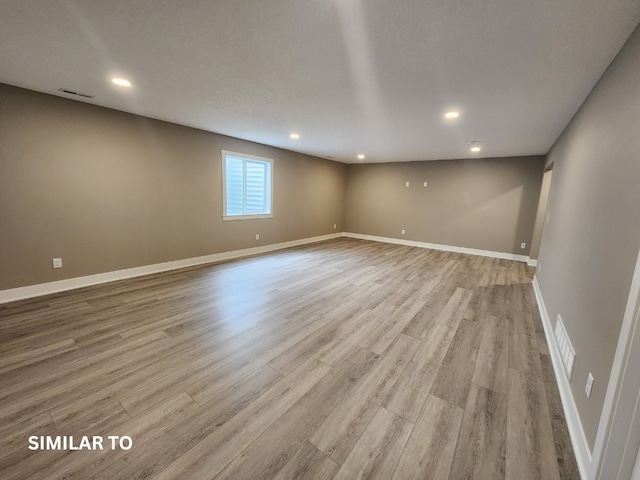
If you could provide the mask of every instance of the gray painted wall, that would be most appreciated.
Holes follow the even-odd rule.
[[[629,290],[633,271],[640,243],[640,30],[636,29],[550,152],[547,161],[554,164],[548,210],[551,216],[544,229],[539,258],[542,268],[537,277],[553,326],[559,312],[576,351],[576,356],[571,387],[588,442],[593,447]],[[595,377],[591,399],[587,399],[583,389],[590,371]]]
[[[344,229],[345,166],[334,162],[202,131],[0,84],[0,289],[5,289],[268,244],[332,233]],[[269,219],[222,222],[222,186],[221,153],[223,149],[274,158],[274,217]],[[63,268],[53,270],[52,257],[63,257]]]
[[[544,157],[538,157],[455,160],[401,163],[349,165],[347,171],[346,227],[349,232],[524,255],[528,255],[534,226],[543,173]],[[525,250],[520,248],[521,243],[527,243]],[[403,228],[407,234],[400,235]]]

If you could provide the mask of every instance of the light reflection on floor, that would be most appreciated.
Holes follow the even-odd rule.
[[[211,278],[208,284],[211,305],[212,310],[206,312],[206,322],[211,325],[216,324],[216,331],[224,335],[231,335],[263,325],[266,312],[278,307],[280,303],[279,299],[284,295],[284,291],[272,288],[264,282],[265,278],[279,278],[283,275],[289,276],[294,271],[286,267],[303,259],[310,259],[315,256],[314,252],[287,251],[245,261],[241,260],[229,263],[221,264],[206,274]],[[286,289],[295,288],[295,283]],[[296,268],[295,270],[305,270],[305,268]]]

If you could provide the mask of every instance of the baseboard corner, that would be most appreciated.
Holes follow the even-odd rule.
[[[410,240],[372,235],[347,232],[343,232],[343,236],[358,239],[416,247],[449,252],[481,256],[518,261],[523,262],[527,262],[530,257],[523,255],[493,251],[484,250],[466,247],[462,247]]]

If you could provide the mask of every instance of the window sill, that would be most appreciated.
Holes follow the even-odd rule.
[[[249,220],[258,219],[273,218],[273,214],[256,214],[254,215],[239,215],[227,216],[223,216],[223,221]]]

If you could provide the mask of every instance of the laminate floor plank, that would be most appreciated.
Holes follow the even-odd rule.
[[[434,279],[439,284],[431,290],[431,293],[425,301],[423,306],[410,321],[401,333],[421,339],[425,337],[426,333],[433,323],[437,322],[439,317],[444,310],[455,308],[451,304],[458,304],[463,293],[463,289],[458,289],[455,285],[442,282],[439,276]]]
[[[329,343],[336,338],[337,332],[340,325],[336,322],[332,322],[321,327],[311,334],[307,336],[295,345],[280,354],[268,363],[271,367],[286,375],[289,373]]]
[[[529,289],[529,310],[532,315],[535,330],[538,349],[539,353],[545,355],[550,355],[549,349],[539,309],[535,299],[535,296],[532,285]]]
[[[326,345],[318,351],[312,356],[326,364],[334,366],[341,362],[367,337],[376,329],[382,320],[382,317],[376,312],[376,308],[362,312],[346,322],[339,329],[336,337]]]
[[[199,408],[195,402],[186,394],[180,393],[155,406],[136,418],[130,419],[108,429],[111,435],[128,436],[135,440],[135,446],[139,446],[158,435],[175,423],[181,421],[192,412]],[[113,449],[105,444],[105,449],[89,452],[76,451],[47,466],[46,472],[37,472],[29,478],[35,478],[42,473],[46,473],[41,478],[63,478],[67,480],[84,480],[107,467],[112,463],[123,456],[128,451],[121,449]],[[85,431],[90,432],[91,428]],[[108,476],[107,471],[104,476]]]
[[[393,389],[389,393],[383,404],[386,408],[410,421],[415,423],[426,399],[444,358],[452,342],[456,329],[444,323],[435,323],[427,333],[424,340],[401,375]]]
[[[191,267],[0,305],[0,479],[61,478],[76,480],[176,478],[262,480],[297,478],[432,478],[442,480],[464,478],[575,478],[577,470],[531,282],[535,270],[515,261],[346,238],[339,238],[241,259]],[[29,450],[28,437],[35,436],[131,435],[134,447],[107,451]]]
[[[509,307],[510,285],[506,282],[504,278],[496,279],[496,283],[488,288],[486,299],[486,313],[501,318],[510,317],[510,315],[515,313]],[[498,272],[503,272],[505,267],[498,267]]]
[[[400,333],[397,338],[380,357],[375,365],[360,379],[351,392],[347,399],[336,407],[325,421],[310,437],[310,442],[338,463],[342,464],[368,423],[381,405],[384,398],[393,386],[418,347],[418,340]]]
[[[507,396],[508,388],[508,372],[509,324],[510,323],[507,319],[503,319],[493,316],[488,316],[485,322],[478,354],[476,361],[472,382],[476,384]]]
[[[250,478],[254,480],[266,480],[271,478],[284,468],[301,446],[337,406],[344,404],[361,379],[376,366],[376,355],[365,349],[357,349],[342,363],[334,368],[264,432],[258,439],[240,453],[215,479],[219,480],[226,479]],[[263,455],[266,450],[270,455]]]
[[[556,480],[560,479],[552,429],[543,382],[540,377],[532,374],[526,374],[518,370],[510,369],[508,400],[507,426],[506,465],[506,478],[510,479],[535,480],[543,479]]]
[[[404,308],[404,304],[400,307],[395,315],[389,315],[387,319],[382,322],[373,332],[363,340],[360,346],[366,348],[381,355],[397,337],[409,322],[424,305],[420,302],[411,302],[411,305]]]
[[[533,322],[533,315],[529,312],[523,312],[518,315],[510,317],[509,336],[509,346],[508,350],[509,362],[509,367],[520,371],[524,373],[541,376],[541,369],[535,329]]]
[[[133,408],[131,400],[131,394],[127,396],[124,392],[133,388],[137,388],[135,403],[140,407],[145,399],[156,394],[155,402],[172,395],[178,391],[184,390],[191,394],[198,403],[203,403],[221,389],[229,387],[245,375],[258,368],[265,360],[244,357],[244,352],[240,355],[227,355],[227,353],[246,348],[246,344],[242,345],[229,344],[219,350],[214,350],[211,354],[214,360],[209,369],[204,371],[197,369],[195,365],[199,365],[208,360],[205,351],[210,349],[206,341],[199,341],[194,349],[181,351],[184,355],[172,358],[169,353],[151,369],[146,372],[153,371],[152,375],[146,374],[148,383],[142,382],[137,382],[137,373],[128,377],[126,382],[120,382],[109,384],[90,398],[85,397],[80,400],[52,410],[54,420],[61,421],[72,415],[76,415],[84,408],[88,408],[104,398],[108,399],[115,395],[123,399],[129,408]],[[192,372],[201,374],[196,376],[183,374],[178,382],[172,377],[167,377],[168,372],[182,364],[187,364]],[[276,347],[280,349],[285,348],[287,341],[277,343]],[[170,383],[165,382],[170,379]]]
[[[69,394],[65,401],[50,407],[51,414],[57,426],[64,426],[85,413],[106,402],[137,386],[149,383],[165,376],[167,368],[181,361],[189,362],[204,353],[205,343],[203,342],[192,348],[188,348],[188,342],[182,343],[176,342],[157,352],[158,356],[153,363],[144,363],[140,365],[126,365],[122,366],[123,373],[112,375],[122,377],[112,381],[88,395],[79,396],[74,394],[72,399]]]
[[[0,358],[0,374],[11,371],[11,370],[35,363],[45,361],[50,358],[78,348],[74,340],[72,339],[68,339],[60,342],[33,350],[30,350],[21,354],[15,354],[4,358]]]
[[[380,407],[335,476],[335,480],[370,479],[385,480],[391,478],[413,428],[413,424],[382,407]]]
[[[330,368],[315,359],[310,359],[282,380],[245,409],[240,412],[218,430],[206,437],[202,441],[186,452],[159,474],[156,478],[161,479],[188,478],[211,478],[218,473],[277,419],[323,377],[329,373]]]
[[[559,471],[560,480],[566,480],[579,479],[580,475],[566,421],[558,388],[555,382],[555,375],[551,359],[548,355],[541,354],[540,359],[548,408],[551,419],[555,450]]]
[[[187,392],[200,404],[204,403],[208,397],[216,395],[212,393],[201,394],[202,390],[198,388],[201,381],[206,387],[211,386],[211,381],[219,380],[215,385],[215,390],[221,390],[234,384],[246,375],[258,369],[265,361],[251,361],[242,357],[230,357],[231,361],[223,362],[217,355],[213,358],[205,357],[200,361],[172,371],[153,382],[133,389],[130,393],[124,393],[117,396],[120,402],[130,415],[135,416],[154,405],[180,392]]]
[[[445,323],[453,328],[457,328],[461,319],[463,319],[467,307],[473,295],[473,291],[467,289],[457,288],[443,309],[436,318],[436,322],[441,323]]]
[[[8,455],[20,449],[25,447],[24,439],[29,436],[34,435],[38,436],[55,435],[56,429],[53,420],[48,412],[43,413],[32,417],[27,417],[24,421],[11,425],[0,425],[0,458]]]
[[[466,320],[461,320],[433,384],[431,390],[432,394],[461,408],[465,407],[469,390],[471,385],[476,359],[480,345],[482,330],[479,326]]]
[[[106,373],[102,367],[98,372],[87,372],[76,378],[71,377],[55,383],[45,390],[39,390],[23,397],[22,402],[12,402],[10,398],[1,401],[0,418],[4,421],[11,421],[16,418],[58,408],[59,411],[52,415],[59,426],[63,422],[69,423],[76,414],[85,407],[90,408],[97,401],[109,401],[112,390],[112,383],[117,382],[132,384],[137,383],[138,379],[148,376],[149,372],[144,372],[144,367],[155,362],[162,363],[166,362],[165,355],[175,343],[172,339],[162,339],[156,342],[150,342],[141,347],[138,356],[140,363],[135,365],[134,359],[123,356],[105,365]],[[133,378],[130,374],[132,370],[138,370],[139,378]]]
[[[453,480],[460,479],[473,479],[482,480],[486,479],[499,480],[505,478],[505,461],[507,410],[507,396],[476,385],[472,385],[463,418],[449,478]]]
[[[61,463],[72,462],[78,458],[89,459],[92,455],[85,451],[62,450],[58,449],[50,450],[38,450],[32,451],[26,448],[26,441],[25,446],[11,455],[0,460],[0,477],[4,480],[34,479],[43,480],[51,478],[49,473],[53,466]],[[84,435],[95,436],[108,435],[118,426],[130,419],[122,407],[114,401],[97,409],[92,413],[68,426],[67,428],[57,429],[53,436],[68,436],[77,431],[75,445],[79,443],[78,438]]]
[[[282,375],[269,367],[265,366],[223,392],[212,401],[213,408],[201,408],[181,422],[173,425],[159,436],[141,445],[137,445],[117,461],[109,466],[108,471],[111,478],[125,479],[134,478],[150,478],[160,473],[183,455],[212,434],[225,427],[227,423],[282,380]]]
[[[104,374],[112,369],[114,363],[129,355],[138,359],[144,354],[145,346],[149,346],[152,350],[156,347],[148,344],[157,342],[164,343],[171,338],[163,332],[160,331],[126,344],[117,344],[113,348],[105,350],[90,348],[77,349],[51,359],[47,362],[40,365],[31,365],[23,370],[10,372],[2,375],[0,381],[0,407],[8,396],[29,396],[36,393],[58,388],[60,383],[66,381],[70,378],[76,386],[80,386],[85,381],[95,386],[95,378],[101,378]],[[7,411],[3,408],[3,413]]]
[[[474,293],[467,306],[463,319],[474,322],[481,322],[488,314],[488,305],[489,301],[487,292],[489,288],[486,284],[481,282],[482,286],[478,286],[474,289]]]
[[[413,429],[393,475],[393,480],[417,479],[434,480],[444,480],[448,479],[463,416],[463,409],[462,409],[430,394],[426,400],[422,411]]]
[[[338,464],[329,458],[308,442],[304,442],[303,445],[278,473],[273,480],[332,480],[339,468]]]

